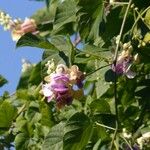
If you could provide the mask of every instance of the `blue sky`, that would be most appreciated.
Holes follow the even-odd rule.
[[[15,46],[16,42],[12,41],[10,32],[6,31],[3,30],[2,26],[0,26],[0,74],[4,76],[4,77],[10,82],[1,88],[0,89],[0,94],[1,96],[4,91],[9,91],[10,93],[14,92],[16,87],[19,80],[20,75],[21,71],[21,60],[24,58],[28,60],[33,63],[36,63],[41,60],[42,50],[40,49],[32,48],[28,47],[20,48],[16,49]],[[37,10],[41,8],[45,5],[44,2],[38,2],[26,0],[0,0],[0,10],[2,10],[6,12],[12,16],[14,18],[21,18],[23,21],[25,17],[29,17]]]

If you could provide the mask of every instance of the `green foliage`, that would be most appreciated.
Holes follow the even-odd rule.
[[[150,49],[150,14],[149,1],[132,1],[133,6],[129,8],[121,37],[121,41],[118,45],[118,37],[127,7],[126,3],[116,1],[112,4],[103,0],[46,0],[47,8],[43,8],[38,11],[31,17],[36,20],[38,33],[35,35],[28,33],[24,34],[18,41],[15,47],[19,48],[25,46],[35,47],[43,49],[43,53],[42,60],[35,65],[31,64],[23,69],[15,94],[11,95],[5,93],[0,99],[0,147],[10,147],[11,142],[15,143],[16,150],[41,150],[99,150],[118,149],[122,150],[131,148],[134,149],[136,144],[139,146],[137,139],[145,133],[150,132],[150,113],[149,115],[150,107]],[[61,109],[56,108],[54,99],[48,103],[47,100],[41,93],[42,86],[47,75],[48,66],[46,66],[47,62],[53,60],[56,68],[58,64],[65,64],[68,68],[76,64],[82,72],[86,72],[84,82],[84,96],[75,95],[72,104]],[[120,53],[125,50],[124,43],[129,42],[133,48],[129,57],[132,57],[131,62],[131,69],[128,65],[129,72],[131,70],[136,73],[136,77],[129,79],[126,72],[123,74],[115,74],[111,67],[117,43],[119,49],[118,54],[120,59]],[[8,82],[0,75],[0,87]],[[135,60],[134,56],[138,53],[139,59]],[[144,145],[142,150],[147,150]]]

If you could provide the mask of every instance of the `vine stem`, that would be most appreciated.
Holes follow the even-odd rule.
[[[150,10],[150,6],[149,6],[139,15],[138,16],[133,25],[130,31],[130,33],[132,33],[137,23],[141,18],[148,10],[149,8]]]
[[[114,142],[118,131],[118,125],[119,127],[118,120],[118,110],[117,105],[118,107],[117,94],[117,78],[116,69],[116,65],[118,54],[119,46],[121,39],[121,38],[125,24],[128,12],[132,2],[132,0],[129,0],[129,2],[127,6],[127,7],[122,23],[120,30],[118,42],[115,50],[115,54],[113,63],[114,65],[115,71],[115,75],[114,88],[114,92],[115,106],[116,121],[116,127],[112,140],[110,148],[110,150],[114,150],[113,149]]]

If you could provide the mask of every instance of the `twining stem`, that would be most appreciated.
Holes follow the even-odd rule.
[[[130,33],[132,33],[137,23],[141,18],[148,10],[149,8],[150,10],[150,6],[148,7],[139,15],[138,16],[133,25],[130,31]]]
[[[135,9],[135,11],[138,15],[140,18],[138,19],[141,19],[146,26],[150,29],[150,28],[147,23],[146,23],[144,19],[137,9]]]
[[[114,61],[117,61],[117,59],[119,47],[120,42],[123,31],[126,20],[129,9],[132,2],[132,0],[130,0],[127,7],[123,20],[120,31],[117,45],[115,50],[115,54]]]
[[[125,24],[128,12],[132,2],[132,0],[129,0],[129,2],[124,16],[121,27],[119,35],[119,37],[117,45],[115,51],[114,61],[113,62],[115,70],[115,76],[114,87],[114,91],[115,105],[116,122],[116,127],[112,140],[110,150],[114,149],[113,148],[114,143],[118,130],[118,110],[117,105],[118,107],[117,92],[117,78],[116,69],[116,65],[118,54],[119,46],[121,38]]]

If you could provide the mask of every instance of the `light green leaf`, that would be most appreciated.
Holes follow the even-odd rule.
[[[17,113],[17,109],[13,106],[7,101],[2,101],[4,102],[0,103],[0,127],[10,127],[12,122],[15,117]]]
[[[146,11],[145,19],[144,20],[148,28],[150,29],[150,9],[148,9],[147,13]]]
[[[143,42],[148,43],[150,43],[150,32],[147,32],[145,36],[144,37]]]

